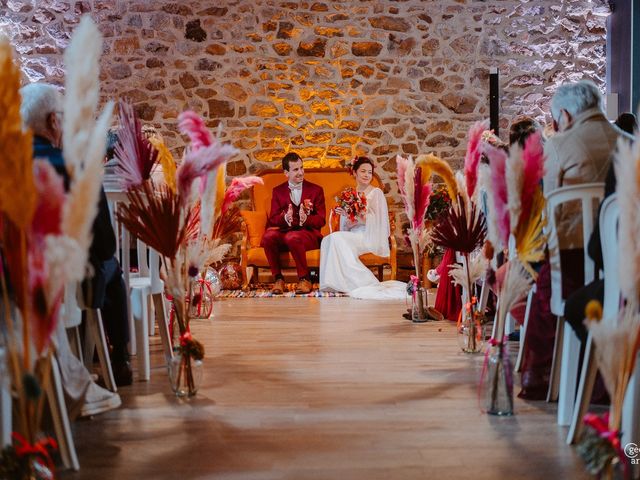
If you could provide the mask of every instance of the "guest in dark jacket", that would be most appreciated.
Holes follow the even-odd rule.
[[[100,309],[111,348],[111,360],[114,375],[117,385],[128,385],[132,383],[132,373],[129,363],[127,345],[129,341],[129,330],[127,306],[127,293],[119,263],[115,257],[116,251],[116,240],[111,221],[105,191],[101,189],[97,216],[92,227],[93,238],[89,253],[89,259],[95,275],[84,283],[85,300],[90,307]],[[65,189],[69,189],[70,179],[60,147],[62,135],[61,111],[47,111],[54,107],[44,108],[49,104],[57,103],[51,97],[55,91],[43,84],[32,84],[23,88],[23,93],[27,100],[24,104],[23,122],[34,132],[34,158],[47,159],[64,179]]]

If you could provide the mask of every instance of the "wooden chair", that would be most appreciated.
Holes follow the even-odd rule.
[[[586,244],[593,229],[593,223],[597,206],[604,195],[604,183],[591,183],[569,186],[560,188],[550,193],[547,198],[547,239],[549,237],[551,274],[551,297],[550,308],[552,313],[558,317],[549,389],[547,397],[547,401],[558,399],[558,411],[557,424],[566,426],[571,423],[574,407],[580,349],[580,342],[571,328],[565,330],[564,313],[565,300],[562,290],[562,272],[560,266],[560,250],[557,244],[556,210],[561,206],[570,203],[579,202],[581,207],[584,256],[584,284],[590,283],[594,278],[594,264],[587,252]]]
[[[9,374],[7,364],[6,351],[4,347],[0,347],[0,450],[5,446],[10,445],[12,442],[11,436],[12,428],[12,402],[10,390]]]

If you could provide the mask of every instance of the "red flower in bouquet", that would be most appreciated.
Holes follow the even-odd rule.
[[[309,199],[304,199],[302,203],[303,208],[306,215],[309,215],[313,210],[314,206],[311,200]]]
[[[351,187],[347,187],[338,196],[334,197],[338,207],[342,209],[347,215],[351,222],[355,222],[356,218],[362,216],[366,213],[367,205],[366,195],[362,192],[357,192],[355,188]]]

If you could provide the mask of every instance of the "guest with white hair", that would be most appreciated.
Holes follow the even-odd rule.
[[[574,83],[564,84],[557,89],[551,100],[551,112],[555,134],[545,142],[545,174],[543,182],[545,196],[556,189],[570,185],[605,181],[618,138],[623,133],[608,121],[602,109],[602,96],[597,86],[592,81],[585,80]],[[521,398],[541,399],[546,396],[553,354],[556,320],[550,310],[551,284],[549,261],[544,261],[536,283],[537,289],[533,298],[524,355]],[[562,288],[564,297],[584,285],[584,251],[581,222],[582,216],[580,208],[570,205],[562,208],[557,217],[557,237],[550,240],[549,248],[559,248],[563,283]]]
[[[116,366],[114,361],[127,362],[128,320],[126,308],[126,292],[117,260],[115,258],[115,236],[112,228],[104,191],[102,190],[98,214],[92,228],[93,240],[88,254],[95,273],[89,289],[91,294],[86,296],[90,306],[102,309],[106,329],[113,347],[112,362]],[[20,91],[22,97],[21,114],[25,127],[31,129],[33,133],[34,157],[48,160],[64,180],[65,188],[69,187],[71,175],[67,170],[61,150],[62,132],[62,96],[55,86],[43,83],[35,83],[23,87]],[[73,399],[84,397],[83,414],[94,414],[120,406],[120,397],[103,389],[91,381],[90,374],[71,353],[66,346],[66,342],[58,337],[58,352],[62,358],[60,363],[63,376],[63,384],[69,397]],[[115,378],[118,384],[131,383],[130,368],[128,378],[120,372],[120,377]]]

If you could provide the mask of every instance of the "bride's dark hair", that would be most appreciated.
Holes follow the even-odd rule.
[[[372,161],[372,160],[365,156],[357,156],[353,161],[350,167],[351,171],[351,173],[355,175],[355,173],[361,165],[366,164],[367,164],[371,165],[372,171],[376,168],[375,167]]]

